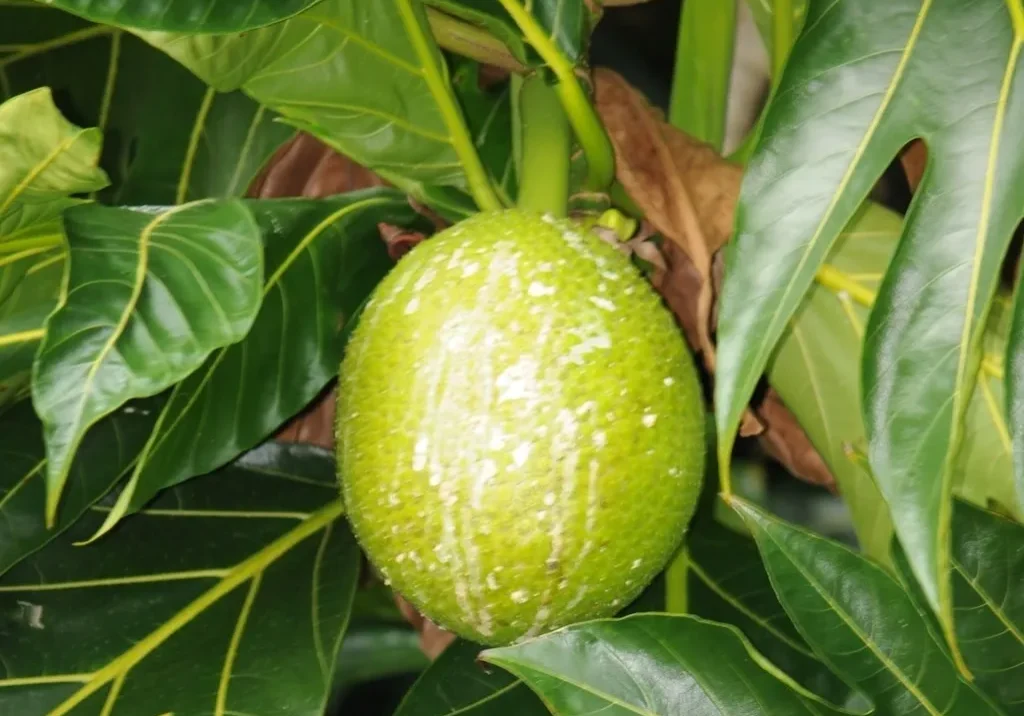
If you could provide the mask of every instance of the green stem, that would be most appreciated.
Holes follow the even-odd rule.
[[[36,250],[44,250],[62,245],[63,237],[63,233],[54,233],[52,234],[39,235],[31,238],[10,240],[0,243],[0,254],[20,253],[25,251]]]
[[[517,0],[499,0],[528,41],[554,73],[558,80],[556,90],[577,138],[582,146],[587,159],[588,173],[586,189],[593,191],[604,191],[613,180],[615,170],[613,148],[602,123],[577,78],[574,65],[564,55],[528,10]]]
[[[687,586],[688,582],[689,562],[688,553],[684,545],[679,550],[665,571],[665,612],[672,614],[685,614],[688,610],[688,591]]]
[[[426,21],[422,6],[412,0],[399,0],[396,4],[415,53],[421,61],[424,79],[438,106],[450,134],[450,139],[455,151],[461,162],[470,193],[480,209],[484,211],[502,209],[503,205],[493,188],[486,170],[481,160],[447,76],[438,64],[439,55]]]
[[[794,17],[792,0],[774,0],[772,34],[772,81],[773,87],[778,85],[785,65],[794,41]]]
[[[516,133],[519,138],[518,151],[519,191],[517,202],[519,208],[560,217],[566,217],[568,206],[571,139],[569,123],[556,91],[546,83],[542,75],[535,74],[525,78],[513,77],[513,96],[516,103]]]
[[[724,0],[688,0],[684,4],[680,20],[670,100],[669,119],[671,124],[697,139],[709,143],[720,152],[724,141],[729,92],[733,61],[737,11],[736,2]]]
[[[456,54],[518,74],[525,74],[529,69],[519,61],[500,40],[484,30],[428,6],[426,12],[429,24],[436,40],[441,47]]]

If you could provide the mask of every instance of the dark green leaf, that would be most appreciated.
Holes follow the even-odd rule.
[[[100,135],[97,129],[82,129],[70,123],[53,104],[51,90],[42,88],[18,95],[0,104],[0,409],[26,393],[32,359],[41,337],[41,324],[56,304],[62,273],[64,248],[61,233],[60,217],[63,210],[79,202],[70,195],[98,190],[107,184],[107,177],[97,166],[100,149]]]
[[[89,537],[103,520],[103,508],[94,508],[63,537],[12,569],[0,581],[0,629],[4,636],[0,678],[0,712],[7,714],[131,714],[172,713],[176,716],[207,716],[212,713],[265,715],[320,716],[330,687],[335,657],[347,624],[359,568],[359,548],[342,520],[331,455],[312,448],[270,443],[218,473],[168,491],[145,511],[120,525],[116,537],[84,548],[71,543]]]
[[[1024,577],[1024,526],[956,499],[954,504],[953,527],[953,592],[957,634],[964,659],[978,686],[998,702],[1008,714],[1024,714],[1024,594],[1020,587]],[[895,561],[904,582],[918,598],[923,609],[926,605],[899,545],[894,543]]]
[[[592,713],[652,716],[675,714],[720,714],[724,716],[754,716],[844,713],[805,691],[774,668],[743,637],[736,628],[688,616],[640,614],[617,620],[599,620],[568,627],[513,646],[485,651],[481,657],[510,671],[530,685],[557,715]]]
[[[732,503],[753,533],[777,595],[804,638],[835,673],[872,699],[878,713],[898,715],[926,713],[971,716],[998,715],[998,710],[962,678],[931,623],[892,576],[871,561],[844,546],[788,524],[737,498]]]
[[[709,517],[694,523],[687,541],[689,559],[688,610],[693,615],[738,627],[750,641],[753,647],[804,687],[834,703],[843,703],[850,691],[813,652],[796,629],[778,601],[755,544],[751,539],[721,525]]]
[[[107,531],[125,514],[136,511],[163,488],[217,468],[260,441],[308,404],[337,373],[342,349],[339,331],[391,265],[376,223],[382,221],[408,226],[415,215],[404,196],[391,190],[360,191],[322,200],[296,199],[247,201],[264,235],[266,282],[259,314],[243,341],[215,350],[199,369],[174,387],[130,479],[102,530]]]
[[[524,684],[498,668],[478,663],[481,646],[462,640],[457,640],[448,646],[421,676],[406,695],[394,716],[447,716],[456,714],[468,716],[502,716],[509,713],[518,716],[539,716],[548,714],[548,710]]]
[[[953,466],[979,360],[985,320],[1012,232],[1024,210],[1024,72],[1020,72],[1024,32],[1024,9],[1003,0],[902,0],[868,8],[857,0],[819,0],[810,3],[805,28],[792,53],[778,92],[767,113],[760,144],[746,175],[737,220],[737,238],[729,252],[721,306],[716,391],[721,450],[728,452],[740,416],[773,350],[830,248],[884,169],[910,140],[922,136],[928,147],[929,163],[865,332],[862,393],[871,467],[896,519],[894,527],[931,605],[941,616],[945,632],[952,633],[948,540]]]
[[[510,203],[517,194],[517,180],[513,155],[511,93],[510,83],[506,81],[488,89],[480,88],[479,64],[463,60],[456,62],[452,78],[452,84],[464,112],[479,155],[501,194]]]
[[[167,205],[200,198],[240,196],[276,147],[294,132],[289,126],[273,121],[276,115],[239,92],[224,94],[212,93],[205,84],[179,64],[132,35],[108,26],[96,26],[46,4],[0,5],[0,45],[13,50],[0,50],[0,97],[44,86],[52,87],[61,109],[76,124],[100,127],[104,138],[102,165],[112,179],[112,186],[98,195],[105,203]]]
[[[44,0],[48,3],[100,23],[156,30],[212,33],[239,31],[270,24],[298,13],[318,0],[247,0],[243,2],[219,2],[215,0],[166,0],[156,3],[149,0],[121,0],[117,3],[106,0]]]
[[[87,508],[108,492],[129,467],[143,445],[153,425],[154,411],[162,402],[157,399],[135,402],[96,424],[86,435],[71,467],[69,485],[56,526],[47,530],[44,519],[46,488],[45,482],[46,464],[42,425],[36,416],[29,401],[23,401],[0,417],[0,545],[0,575],[22,559],[46,544],[77,520]]]
[[[346,635],[335,666],[334,688],[346,689],[357,684],[400,674],[416,673],[425,669],[430,663],[420,646],[419,635],[408,626],[386,623],[361,622],[356,620],[353,613],[353,622]]]
[[[217,348],[240,340],[249,330],[260,306],[263,278],[263,262],[259,230],[249,210],[238,200],[198,202],[166,211],[148,212],[88,205],[67,210],[65,217],[70,267],[61,302],[49,318],[33,371],[33,401],[47,432],[47,519],[52,522],[77,447],[88,427],[131,398],[153,396],[188,376]]]
[[[422,6],[410,0],[383,0],[371,2],[325,0],[288,21],[243,34],[213,36],[142,33],[144,39],[167,52],[211,85],[222,90],[241,88],[250,96],[281,114],[291,124],[312,133],[334,148],[410,192],[423,196],[426,186],[438,184],[467,190],[474,173],[486,184],[485,176],[449,81],[443,57],[431,38]]]

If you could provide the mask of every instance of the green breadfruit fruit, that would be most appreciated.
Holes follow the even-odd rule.
[[[485,644],[504,644],[578,621],[611,615],[634,598],[666,564],[680,543],[697,501],[704,465],[704,408],[694,362],[670,312],[625,255],[575,224],[514,210],[478,214],[414,247],[376,289],[352,335],[341,369],[337,426],[339,469],[352,527],[373,564],[395,589],[434,622],[464,637]]]

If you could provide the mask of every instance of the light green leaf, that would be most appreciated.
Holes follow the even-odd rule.
[[[816,275],[815,282],[778,345],[768,368],[768,378],[829,466],[851,515],[861,550],[879,562],[889,563],[892,520],[866,461],[867,440],[860,411],[858,369],[864,330],[880,283],[899,238],[900,216],[871,202],[855,216]],[[963,443],[953,467],[954,493],[984,508],[993,500],[1016,515],[1020,514],[1013,496],[1013,478],[1007,425],[1003,417],[1002,354],[1005,350],[1007,314],[1005,297],[996,297],[985,335],[985,355],[965,420]]]
[[[117,538],[83,548],[72,543],[93,533],[103,517],[103,506],[95,508],[59,540],[8,572],[0,582],[0,621],[4,630],[3,660],[0,664],[0,712],[7,714],[131,714],[170,713],[180,716],[227,714],[321,716],[331,685],[335,658],[348,621],[359,572],[359,550],[341,516],[331,455],[312,448],[270,443],[216,474],[174,489],[120,527]]]
[[[897,581],[875,563],[844,546],[791,525],[736,497],[731,502],[751,530],[779,599],[804,638],[836,674],[871,698],[879,714],[914,714],[980,716],[987,714],[998,716],[999,710],[962,678],[930,620],[916,606]]]
[[[871,474],[866,458],[867,440],[861,413],[859,369],[864,328],[878,285],[898,240],[901,223],[899,215],[873,203],[863,209],[844,231],[778,345],[767,370],[768,379],[828,465],[850,514],[861,551],[875,559],[887,563],[892,533],[892,522],[885,501]]]
[[[324,0],[297,17],[253,32],[231,35],[178,35],[166,33],[140,33],[144,39],[174,57],[209,84],[221,90],[242,89],[254,99],[280,113],[290,124],[308,131],[342,153],[413,193],[421,196],[426,185],[437,184],[470,190],[484,209],[498,206],[453,92],[444,59],[430,35],[423,7],[411,0]]]
[[[740,415],[773,351],[829,250],[882,171],[908,142],[919,136],[928,144],[930,165],[917,191],[900,242],[866,328],[861,387],[871,468],[892,512],[899,516],[894,528],[948,638],[953,635],[948,536],[954,466],[980,356],[985,321],[1012,231],[1024,212],[1024,154],[1019,126],[1024,119],[1024,73],[1019,71],[1024,40],[1024,11],[1018,1],[986,0],[969,4],[952,0],[901,0],[866,10],[858,0],[817,0],[810,3],[806,23],[766,117],[760,144],[745,176],[734,241],[729,250],[720,312],[716,397],[720,449],[727,458]]]
[[[45,232],[59,230],[58,220],[63,209],[76,203],[69,195],[97,190],[106,185],[107,177],[97,168],[101,139],[100,132],[95,129],[82,129],[69,122],[54,105],[50,89],[42,88],[9,99],[0,106],[0,247],[6,254],[27,246],[27,241]]]
[[[77,448],[88,427],[131,398],[155,395],[191,374],[216,348],[238,341],[247,333],[259,309],[263,282],[263,260],[258,227],[246,206],[237,200],[199,202],[164,211],[147,212],[90,205],[68,210],[65,217],[70,266],[60,304],[48,320],[33,370],[33,401],[45,427],[47,450],[47,520],[51,524]]]
[[[416,215],[404,196],[390,189],[360,191],[322,200],[298,199],[247,201],[262,231],[267,275],[260,311],[243,340],[215,350],[200,368],[174,387],[157,420],[157,424],[101,532],[108,531],[125,515],[138,510],[162,489],[217,468],[258,443],[308,404],[337,373],[343,347],[339,329],[345,327],[364,299],[392,265],[376,224],[381,221],[408,226]]]
[[[821,715],[845,713],[800,688],[768,663],[733,627],[688,616],[639,614],[616,620],[598,620],[571,626],[513,646],[487,650],[480,656],[522,678],[550,706],[554,715],[589,714],[660,716],[679,714],[737,716],[757,716],[809,714]]]
[[[420,677],[407,693],[394,716],[502,716],[509,713],[518,716],[541,716],[550,713],[525,684],[501,670],[484,665],[477,661],[481,651],[481,646],[462,640],[457,640],[450,644]]]
[[[65,208],[80,202],[70,196],[100,189],[107,184],[107,176],[97,167],[100,150],[100,135],[97,129],[82,129],[69,122],[54,105],[49,88],[40,88],[11,98],[0,104],[0,409],[22,396],[27,390],[32,358],[41,337],[40,327],[44,318],[55,306],[62,273],[63,244],[59,217]]]
[[[964,659],[978,686],[999,703],[1007,714],[1024,714],[1024,593],[1019,587],[1024,577],[1024,526],[958,500],[954,503],[953,526],[953,592],[957,632]],[[926,605],[898,543],[894,544],[895,558],[902,579],[925,609]]]
[[[146,0],[123,0],[113,3],[106,0],[39,0],[100,23],[155,30],[213,33],[245,30],[273,23],[295,14],[318,1],[316,0],[248,0],[244,2],[219,2],[215,0],[167,0],[157,3]]]

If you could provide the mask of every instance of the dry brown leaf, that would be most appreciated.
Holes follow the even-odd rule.
[[[614,147],[618,179],[648,219],[660,233],[684,249],[701,279],[697,305],[699,348],[709,369],[714,370],[714,345],[710,333],[710,319],[714,297],[710,280],[713,256],[729,239],[742,173],[740,168],[725,161],[710,147],[693,139],[666,123],[645,97],[618,74],[606,68],[596,68],[593,73],[595,104]]]
[[[757,408],[758,415],[762,418],[766,428],[759,438],[761,444],[768,454],[785,466],[794,475],[809,483],[824,487],[832,491],[836,489],[835,479],[821,456],[814,447],[794,416],[786,407],[774,389],[770,389],[762,403]]]
[[[900,160],[907,178],[908,183],[911,193],[915,192],[923,176],[927,162],[927,148],[923,141],[919,139],[915,139],[900,153]]]
[[[392,260],[397,261],[416,245],[425,239],[425,234],[388,223],[382,222],[378,226],[382,238],[387,245],[389,255]]]
[[[454,634],[440,627],[417,611],[410,603],[400,596],[396,596],[395,600],[400,612],[420,635],[420,648],[429,659],[434,660],[456,638]]]

